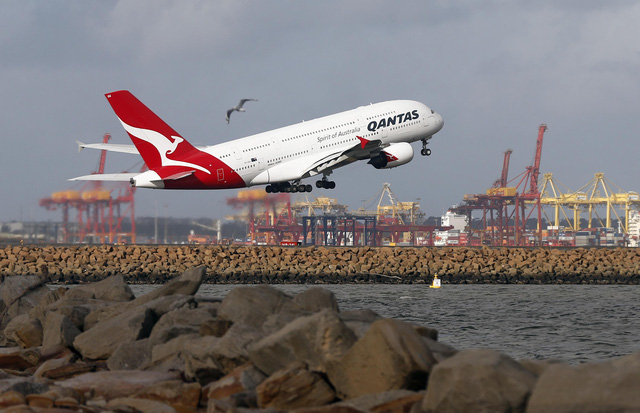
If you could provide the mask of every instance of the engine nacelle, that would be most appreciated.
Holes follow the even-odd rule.
[[[402,142],[391,145],[382,151],[376,156],[370,159],[369,163],[377,169],[388,169],[403,165],[410,162],[413,158],[414,154],[413,147],[408,143]]]

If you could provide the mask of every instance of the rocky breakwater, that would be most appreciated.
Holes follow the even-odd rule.
[[[304,412],[460,412],[476,411],[511,412],[640,411],[640,353],[596,364],[570,365],[552,361],[516,360],[490,349],[458,350],[437,340],[437,330],[382,317],[369,310],[340,311],[333,293],[320,287],[312,287],[292,297],[270,286],[238,286],[221,299],[206,299],[195,295],[206,274],[205,267],[190,269],[151,293],[135,298],[121,276],[111,276],[104,280],[71,288],[48,288],[41,276],[5,276],[1,289],[0,407],[6,411],[165,412],[291,411]]]
[[[162,283],[195,266],[207,266],[206,282],[239,283],[344,283],[379,282],[430,283],[435,273],[446,283],[555,283],[640,284],[640,249],[634,248],[553,249],[545,248],[495,248],[449,247],[445,248],[377,247],[322,247],[228,246],[172,246],[110,245],[94,246],[80,245],[76,246],[10,246],[0,249],[0,275],[43,275],[53,282],[70,283],[96,281],[115,274],[122,274],[128,282]]]

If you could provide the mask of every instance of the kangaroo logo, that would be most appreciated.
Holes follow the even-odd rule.
[[[153,145],[158,152],[161,158],[161,166],[182,166],[192,168],[211,174],[211,172],[205,168],[199,165],[191,163],[168,158],[167,155],[174,153],[180,143],[184,141],[183,137],[176,136],[171,136],[173,142],[165,136],[153,130],[133,127],[120,120],[125,130],[130,134]]]

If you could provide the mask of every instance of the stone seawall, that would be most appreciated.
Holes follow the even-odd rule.
[[[103,245],[97,246],[79,245],[75,246],[8,246],[0,249],[0,276],[15,275],[45,275],[50,282],[84,282],[100,280],[110,275],[122,274],[128,282],[162,283],[195,266],[207,266],[206,281],[214,283],[365,283],[369,282],[430,283],[435,273],[446,283],[557,283],[640,284],[640,249],[626,248],[605,249],[491,248],[449,247],[445,248],[375,247],[274,247],[183,245]]]

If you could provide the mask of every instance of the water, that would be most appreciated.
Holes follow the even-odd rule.
[[[336,295],[341,310],[370,309],[385,317],[392,317],[439,330],[439,341],[460,349],[484,347],[494,349],[517,359],[558,359],[573,363],[602,361],[640,351],[640,303],[638,299],[639,286],[612,285],[608,286],[586,285],[445,285],[439,289],[431,289],[424,285],[359,284],[355,285],[322,285]],[[237,285],[204,284],[197,294],[209,297],[222,297]],[[309,285],[275,285],[287,294],[294,295],[310,287]],[[158,287],[149,285],[131,285],[132,290],[138,295]]]

